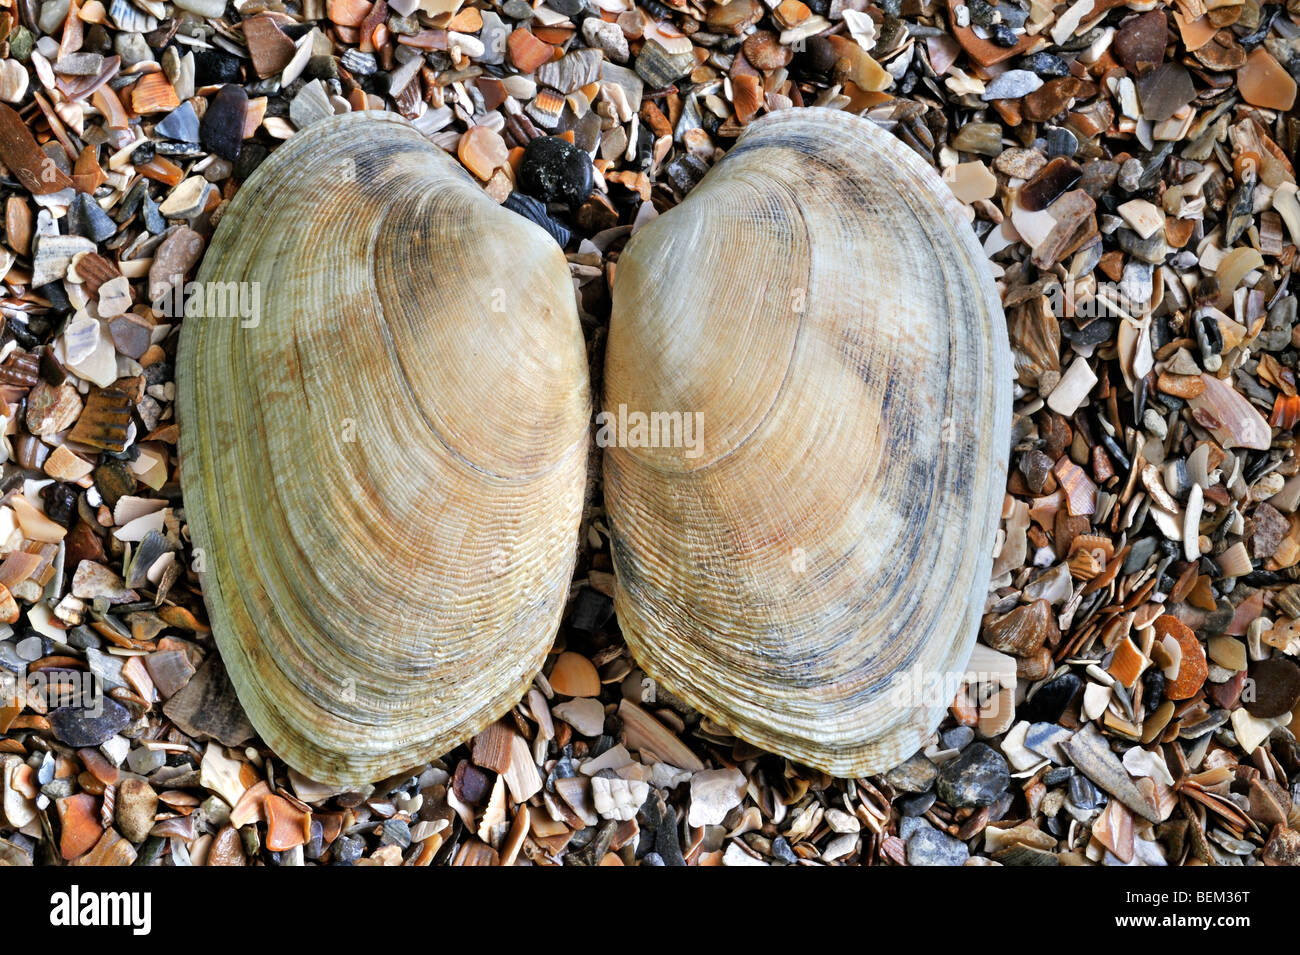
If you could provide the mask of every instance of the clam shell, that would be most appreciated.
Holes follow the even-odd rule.
[[[351,114],[317,123],[278,149],[236,195],[220,223],[197,279],[203,289],[244,289],[261,314],[214,314],[186,315],[177,359],[183,492],[214,634],[239,698],[262,738],[290,765],[320,782],[348,785],[384,777],[443,753],[507,711],[525,692],[552,642],[570,582],[584,488],[590,409],[588,370],[571,281],[562,251],[541,229],[493,203],[452,159],[395,116]]]
[[[620,626],[639,663],[669,690],[752,743],[842,777],[884,770],[915,752],[946,711],[972,648],[988,579],[1007,466],[1012,368],[1001,305],[986,261],[952,194],[927,165],[885,131],[842,112],[809,109],[778,112],[753,124],[680,205],[641,228],[618,260],[605,370],[605,413],[599,417]],[[635,412],[699,414],[702,441],[647,448],[632,423]],[[615,427],[621,408],[630,425]]]

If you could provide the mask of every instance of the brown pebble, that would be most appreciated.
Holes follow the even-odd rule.
[[[1250,693],[1243,692],[1244,706],[1252,716],[1262,719],[1277,717],[1293,710],[1300,701],[1300,667],[1286,657],[1274,656],[1253,665],[1249,668]]]
[[[1168,36],[1166,13],[1162,8],[1129,19],[1117,32],[1113,42],[1113,48],[1116,56],[1129,73],[1139,77],[1147,75],[1163,62]]]

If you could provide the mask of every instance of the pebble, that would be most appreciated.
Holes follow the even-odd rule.
[[[1036,692],[1019,707],[1017,717],[1033,723],[1056,723],[1082,685],[1081,679],[1076,674],[1066,673],[1040,686]]]
[[[910,793],[923,793],[932,786],[939,772],[938,767],[922,754],[918,753],[886,774],[886,781],[897,790]]]
[[[562,202],[575,209],[587,199],[593,188],[593,173],[590,156],[560,137],[545,136],[532,139],[526,147],[518,172],[519,189],[545,203]]]
[[[919,817],[929,810],[937,800],[937,796],[932,790],[924,793],[908,794],[900,797],[895,801],[894,806],[903,817]]]
[[[1073,157],[1079,150],[1079,141],[1076,135],[1067,128],[1050,126],[1043,129],[1044,151],[1049,158],[1060,156]]]
[[[930,828],[915,831],[906,843],[906,859],[910,866],[962,866],[970,856],[969,848],[958,839]]]
[[[1043,80],[1036,73],[1021,69],[1013,69],[1000,74],[987,84],[985,90],[981,95],[981,99],[987,101],[1022,98],[1043,86]]]
[[[974,743],[940,769],[936,782],[937,795],[952,808],[991,806],[1010,785],[1010,771],[1006,758],[985,743]]]
[[[626,36],[618,25],[593,16],[583,21],[582,30],[583,36],[587,43],[603,52],[607,59],[617,63],[625,63],[630,55],[628,40]],[[737,3],[741,0],[732,0]]]
[[[960,725],[943,732],[941,736],[941,742],[944,749],[955,750],[962,750],[974,740],[974,731],[972,727]]]
[[[1280,716],[1293,710],[1300,701],[1300,667],[1291,660],[1281,656],[1274,656],[1249,667],[1249,679],[1254,683],[1249,697],[1243,692],[1244,707],[1255,718],[1266,719]]]
[[[130,711],[114,700],[106,696],[100,699],[97,714],[94,708],[83,708],[79,706],[66,706],[56,709],[49,717],[51,728],[56,739],[65,744],[77,748],[97,746],[126,728],[132,720]]]
[[[473,126],[461,136],[457,148],[458,159],[480,180],[488,180],[495,170],[505,165],[508,160],[508,149],[500,134],[485,125]]]
[[[248,95],[240,85],[229,84],[222,87],[210,101],[199,127],[199,140],[204,148],[225,159],[234,160],[238,158],[242,146],[243,132],[248,106]]]
[[[117,828],[126,839],[134,843],[144,842],[154,825],[158,804],[158,797],[153,788],[145,780],[134,777],[127,777],[120,782],[118,789],[115,814]]]
[[[68,208],[67,219],[70,232],[97,242],[103,242],[115,235],[118,226],[91,196],[85,193],[78,193]]]
[[[1084,775],[1077,773],[1071,776],[1069,782],[1069,796],[1072,803],[1077,807],[1084,810],[1099,808],[1101,804],[1101,796],[1096,786]]]

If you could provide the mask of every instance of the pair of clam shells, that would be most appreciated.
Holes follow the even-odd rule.
[[[318,123],[281,146],[238,193],[221,220],[197,281],[257,283],[262,312],[255,323],[216,315],[186,317],[178,361],[183,492],[215,639],[250,720],[278,756],[311,778],[344,786],[388,776],[443,753],[510,710],[542,666],[560,623],[574,566],[593,420],[584,344],[564,254],[541,229],[493,203],[454,161],[398,118],[360,113]],[[622,431],[603,457],[619,626],[640,665],[667,688],[746,741],[840,776],[883,770],[909,755],[940,720],[948,699],[899,696],[900,678],[955,674],[967,660],[982,606],[1006,466],[1010,369],[1002,315],[986,262],[952,195],[927,166],[886,133],[853,116],[810,108],[756,121],[681,205],[642,227],[618,259],[603,386],[607,423],[637,412],[698,425],[694,440],[651,446]]]

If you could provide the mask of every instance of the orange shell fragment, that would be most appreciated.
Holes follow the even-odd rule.
[[[1179,643],[1182,651],[1181,663],[1177,677],[1165,686],[1165,694],[1169,700],[1182,700],[1191,698],[1201,689],[1208,675],[1208,668],[1204,649],[1192,630],[1172,615],[1164,614],[1155,620],[1153,624],[1158,640],[1170,635]]]
[[[305,844],[310,838],[311,814],[298,808],[281,796],[272,794],[267,797],[264,807],[268,828],[266,847],[274,851],[281,851]]]

